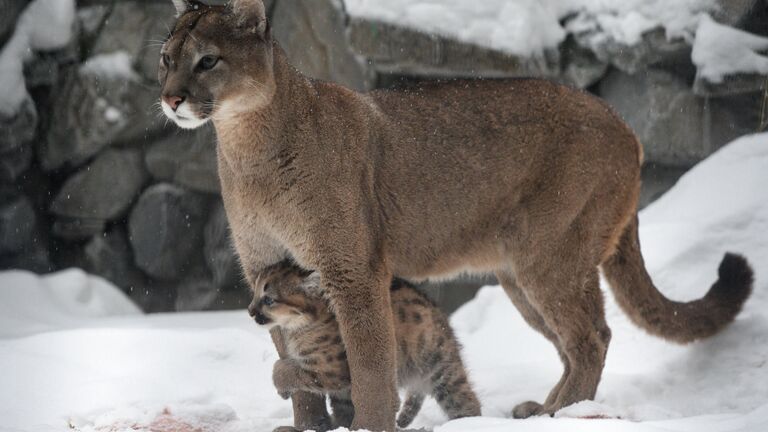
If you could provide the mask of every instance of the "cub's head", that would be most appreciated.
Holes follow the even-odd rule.
[[[178,19],[162,48],[158,76],[162,88],[160,101],[164,114],[180,127],[190,129],[199,127],[211,119],[228,119],[240,112],[251,111],[269,103],[274,93],[275,85],[272,70],[272,46],[271,35],[262,0],[232,0],[227,6],[209,6],[194,0],[172,0],[178,12]]]
[[[327,306],[319,289],[319,278],[317,274],[300,268],[287,260],[266,268],[261,272],[254,288],[254,297],[248,308],[250,314],[259,325],[278,326],[288,329],[295,329],[313,323]]]

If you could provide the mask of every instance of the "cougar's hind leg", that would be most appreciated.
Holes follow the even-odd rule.
[[[605,321],[602,292],[600,291],[597,267],[579,266],[576,261],[570,264],[563,259],[557,271],[541,272],[525,280],[521,287],[530,304],[539,314],[548,328],[556,335],[561,351],[569,366],[565,371],[560,382],[542,407],[542,413],[552,414],[561,408],[583,400],[589,400],[594,398],[601,376],[610,339],[610,331]]]
[[[518,418],[526,418],[543,413],[543,406],[550,405],[554,403],[566,379],[570,372],[570,363],[561,346],[557,335],[549,328],[544,319],[534,307],[530,303],[522,289],[519,287],[515,278],[510,272],[498,272],[496,275],[505,292],[524,319],[530,326],[548,339],[555,346],[563,364],[564,371],[559,381],[551,391],[543,405],[539,403],[532,401],[525,402],[518,405],[513,409],[513,417]]]

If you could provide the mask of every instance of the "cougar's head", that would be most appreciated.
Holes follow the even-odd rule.
[[[272,40],[262,0],[232,0],[227,6],[209,6],[194,0],[172,0],[178,12],[178,18],[171,33],[162,47],[158,77],[162,87],[160,104],[165,115],[180,127],[189,129],[196,128],[211,120],[231,118],[241,112],[252,111],[268,104],[274,93],[275,86],[272,68]]]

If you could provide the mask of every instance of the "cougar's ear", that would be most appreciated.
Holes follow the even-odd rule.
[[[228,5],[233,14],[237,17],[238,25],[245,28],[248,31],[258,35],[267,40],[270,35],[269,26],[267,20],[265,7],[262,0],[231,0]]]
[[[189,0],[171,0],[174,5],[176,9],[177,13],[176,17],[178,17],[182,15],[188,11],[192,9],[192,4],[193,2]]]

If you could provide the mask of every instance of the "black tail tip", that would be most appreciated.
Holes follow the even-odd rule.
[[[726,291],[732,296],[744,300],[750,295],[754,278],[753,271],[746,258],[738,254],[727,252],[719,265],[718,274],[719,277],[718,284],[722,291]]]

